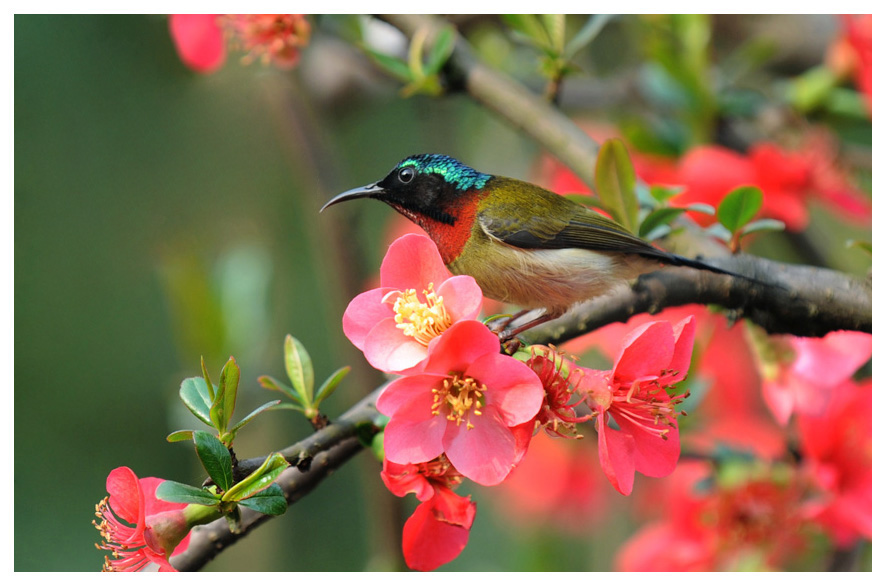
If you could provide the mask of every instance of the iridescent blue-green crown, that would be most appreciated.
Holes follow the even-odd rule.
[[[413,166],[420,173],[435,173],[441,176],[447,182],[453,185],[459,190],[464,191],[470,189],[482,188],[492,176],[487,174],[481,173],[453,158],[446,155],[434,154],[423,154],[419,155],[413,155],[403,160],[397,165],[397,169],[407,166]]]

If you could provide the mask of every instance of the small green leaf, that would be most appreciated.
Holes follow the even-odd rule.
[[[551,43],[546,30],[541,22],[535,15],[525,14],[508,14],[502,16],[503,21],[514,30],[522,34],[535,46],[541,48],[551,48]]]
[[[174,503],[195,504],[207,506],[216,506],[220,500],[220,496],[212,493],[205,489],[176,482],[167,480],[160,484],[156,490],[156,497],[161,500]]]
[[[302,397],[301,404],[308,405],[313,402],[314,376],[311,358],[302,344],[291,335],[287,335],[284,343],[285,362],[286,370],[295,391]]]
[[[291,388],[273,377],[267,375],[263,375],[258,378],[259,384],[264,388],[281,392],[293,400],[299,403],[301,402],[301,397]]]
[[[196,417],[209,426],[213,426],[210,411],[211,409],[212,399],[207,389],[205,379],[198,377],[192,377],[184,380],[181,384],[179,391],[179,395],[182,401],[185,405]]]
[[[430,75],[438,73],[453,51],[455,42],[455,32],[453,26],[445,26],[437,35],[429,54],[426,69],[427,74]]]
[[[326,379],[318,389],[313,405],[317,406],[324,400],[331,395],[343,379],[351,370],[351,366],[344,366],[337,370]]]
[[[544,14],[540,16],[547,34],[550,40],[552,50],[559,54],[563,53],[565,42],[565,33],[566,23],[564,14]]]
[[[656,228],[667,225],[687,210],[683,208],[664,207],[652,211],[642,222],[639,229],[639,236],[645,238]]]
[[[381,432],[374,435],[371,440],[370,447],[372,452],[378,461],[384,461],[385,455],[383,444],[384,434],[385,433]]]
[[[232,356],[227,362],[222,370],[217,394],[212,405],[212,417],[216,422],[216,427],[222,435],[225,433],[232,417],[236,402],[238,386],[240,377],[240,370]]]
[[[687,210],[694,212],[702,213],[707,215],[714,216],[716,213],[716,209],[712,205],[704,203],[694,203],[687,206]]]
[[[363,49],[376,64],[387,72],[403,82],[408,82],[412,80],[412,74],[407,64],[401,59],[378,52],[371,49],[363,45]]]
[[[754,186],[742,186],[736,188],[727,194],[718,206],[717,218],[723,226],[734,233],[748,223],[758,212],[761,208],[763,197],[761,190]]]
[[[664,203],[673,197],[685,191],[685,187],[667,187],[659,185],[652,185],[650,188],[650,194],[658,202]]]
[[[272,407],[280,404],[281,400],[275,400],[266,403],[258,407],[237,423],[230,431],[231,434],[234,434],[261,412],[268,410]]]
[[[852,248],[856,248],[864,251],[871,256],[872,254],[872,243],[867,241],[854,240],[852,239],[847,241],[845,245],[848,249]]]
[[[614,218],[632,233],[636,232],[638,216],[638,204],[635,190],[636,176],[624,143],[618,139],[609,139],[600,148],[596,165],[596,185],[599,196],[605,208],[611,213]]]
[[[198,456],[206,471],[213,481],[222,491],[227,492],[233,483],[232,466],[232,460],[228,448],[213,434],[203,431],[195,431],[193,436]]]
[[[603,14],[596,14],[589,18],[581,29],[567,44],[564,50],[564,55],[566,59],[570,59],[578,52],[588,45],[598,34],[603,28],[613,17],[613,15]]]
[[[201,355],[201,368],[207,391],[210,398],[210,403],[214,401],[215,397],[215,387],[212,382],[209,375],[206,367],[204,358]]]
[[[744,235],[754,232],[763,231],[785,231],[785,223],[779,220],[771,219],[760,219],[751,222],[745,225],[741,233]]]
[[[283,410],[294,410],[302,413],[306,411],[304,408],[298,405],[291,403],[282,403],[271,407],[268,409],[272,411]]]
[[[271,515],[282,515],[287,509],[287,502],[282,488],[277,484],[272,484],[263,491],[251,497],[239,501],[239,504],[246,507],[264,514]]]
[[[180,430],[169,434],[166,438],[167,442],[178,442],[188,440],[192,440],[194,431],[190,430]]]
[[[234,486],[222,496],[222,501],[240,501],[251,497],[255,494],[269,487],[273,482],[289,465],[284,456],[280,453],[274,453],[269,455],[262,465],[248,476]]]
[[[724,242],[729,242],[732,237],[732,232],[726,228],[720,223],[716,222],[716,223],[712,225],[707,227],[704,231],[708,236],[720,239]]]

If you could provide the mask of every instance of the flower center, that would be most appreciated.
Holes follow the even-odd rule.
[[[433,402],[431,408],[432,414],[437,415],[441,413],[443,408],[447,410],[446,420],[453,421],[458,427],[465,419],[468,430],[475,427],[469,420],[471,415],[481,416],[481,410],[483,393],[487,391],[487,387],[470,377],[461,377],[461,374],[454,374],[453,377],[444,379],[440,389],[433,388]]]
[[[453,320],[445,308],[442,297],[437,295],[433,290],[433,286],[430,282],[427,290],[423,291],[424,303],[420,300],[415,289],[408,289],[390,294],[398,294],[393,306],[397,328],[401,329],[405,335],[412,337],[423,346],[428,346],[432,339],[438,336],[451,326]]]
[[[102,540],[101,545],[96,544],[96,549],[110,551],[113,559],[106,557],[102,570],[107,572],[120,571],[138,571],[150,564],[142,549],[145,544],[137,527],[131,527],[121,522],[113,512],[108,503],[109,498],[105,497],[96,507],[96,516],[100,519],[100,523],[93,520],[93,525],[99,530]]]
[[[675,419],[678,414],[686,416],[685,412],[674,408],[690,395],[689,391],[679,396],[670,396],[656,379],[648,380],[639,380],[634,381],[628,388],[622,387],[615,388],[612,394],[611,410],[616,410],[618,414],[634,423],[636,427],[665,440],[671,428],[676,428]]]

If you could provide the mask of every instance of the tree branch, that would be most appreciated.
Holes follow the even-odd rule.
[[[305,439],[281,451],[292,465],[276,481],[284,491],[289,506],[301,499],[363,448],[357,434],[364,431],[368,439],[380,430],[373,423],[378,414],[374,404],[382,386],[359,402],[336,421]],[[207,525],[194,528],[191,532],[191,541],[186,551],[173,559],[173,565],[180,571],[197,571],[227,547],[237,542],[255,528],[274,517],[240,507],[242,531],[232,534],[226,519],[222,518]],[[264,456],[240,462],[240,468],[250,472],[264,461]]]
[[[656,313],[665,308],[696,303],[717,305],[735,311],[734,318],[747,318],[771,333],[787,333],[803,336],[822,336],[831,331],[847,329],[872,333],[872,296],[870,279],[863,281],[836,271],[814,267],[784,264],[748,255],[703,260],[709,264],[747,276],[760,282],[686,268],[672,268],[640,276],[630,290],[623,293],[596,298],[576,308],[564,318],[529,330],[523,337],[531,344],[558,344],[613,322],[624,322],[634,315],[645,312]]]

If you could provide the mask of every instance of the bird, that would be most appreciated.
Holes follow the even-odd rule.
[[[522,311],[510,317],[499,332],[501,340],[510,339],[528,329],[561,316],[578,303],[606,294],[642,274],[658,270],[664,265],[681,266],[737,277],[753,279],[657,248],[613,220],[587,207],[529,182],[480,172],[449,156],[441,154],[417,154],[403,159],[382,180],[338,194],[327,202],[319,212],[343,202],[362,198],[379,199],[422,228],[435,243],[444,263],[454,275],[467,274],[475,279],[485,297],[520,307]],[[535,319],[514,328],[510,325],[523,315],[538,309],[544,310]]]

